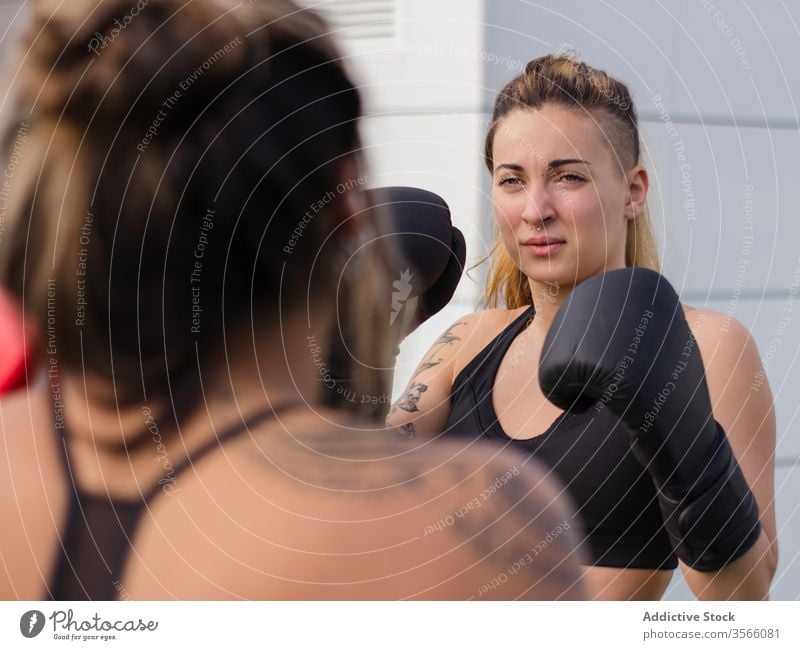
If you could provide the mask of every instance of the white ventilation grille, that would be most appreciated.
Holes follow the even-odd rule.
[[[313,8],[326,19],[339,38],[350,40],[381,39],[393,39],[396,34],[395,0],[300,0],[300,4]]]

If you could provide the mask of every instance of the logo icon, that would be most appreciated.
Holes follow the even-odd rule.
[[[400,279],[393,282],[393,286],[395,290],[392,294],[392,311],[390,317],[390,326],[392,325],[402,309],[404,303],[407,301],[412,289],[411,281],[412,275],[409,269],[407,269],[401,273]]]
[[[24,613],[20,620],[20,630],[23,636],[27,638],[32,638],[37,636],[43,629],[45,622],[45,618],[43,613],[37,610],[31,610]]]

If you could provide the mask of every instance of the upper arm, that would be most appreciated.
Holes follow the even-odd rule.
[[[411,437],[417,432],[436,434],[443,431],[450,411],[450,399],[454,377],[454,362],[464,340],[473,333],[476,313],[461,318],[451,325],[434,343],[425,354],[413,374],[406,388],[391,408],[387,417],[387,425],[396,428]]]
[[[737,319],[709,310],[694,310],[690,313],[689,322],[698,344],[705,367],[708,387],[715,419],[722,425],[745,477],[758,503],[762,528],[770,544],[773,557],[777,559],[776,530],[774,499],[774,463],[776,439],[776,425],[773,399],[756,344],[749,331]]]

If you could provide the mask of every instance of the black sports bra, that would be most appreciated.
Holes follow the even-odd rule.
[[[69,440],[64,427],[55,427],[70,498],[65,533],[60,537],[52,585],[46,596],[53,600],[111,600],[125,597],[125,587],[120,581],[137,527],[144,511],[161,490],[169,494],[176,485],[175,478],[183,471],[232,438],[249,431],[253,427],[287,409],[299,405],[294,402],[273,409],[269,407],[256,413],[246,420],[234,424],[210,440],[173,468],[165,477],[144,491],[141,499],[113,499],[108,496],[86,493],[76,485],[68,444]]]
[[[533,318],[535,311],[532,305],[489,343],[456,377],[451,394],[451,409],[446,428],[447,433],[470,437],[484,436],[516,447],[529,453],[551,469],[576,505],[576,525],[584,534],[586,551],[592,565],[629,568],[670,569],[677,567],[677,559],[671,547],[656,498],[656,489],[648,473],[634,457],[629,448],[627,426],[606,408],[598,410],[593,407],[581,413],[565,411],[541,434],[527,440],[514,440],[500,426],[492,401],[495,379],[502,360],[514,340]]]

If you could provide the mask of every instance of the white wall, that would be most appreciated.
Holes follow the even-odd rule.
[[[483,2],[478,0],[395,0],[396,24],[393,38],[368,40],[344,39],[353,73],[360,81],[366,105],[363,133],[369,164],[369,186],[412,185],[436,192],[448,202],[455,225],[465,234],[469,267],[486,248],[490,214],[482,195],[485,175],[481,161],[482,141],[486,126],[483,111],[484,83]],[[404,341],[395,374],[394,397],[399,395],[423,354],[438,336],[461,315],[474,311],[482,286],[482,268],[469,273],[476,281],[464,276],[451,303]]]

